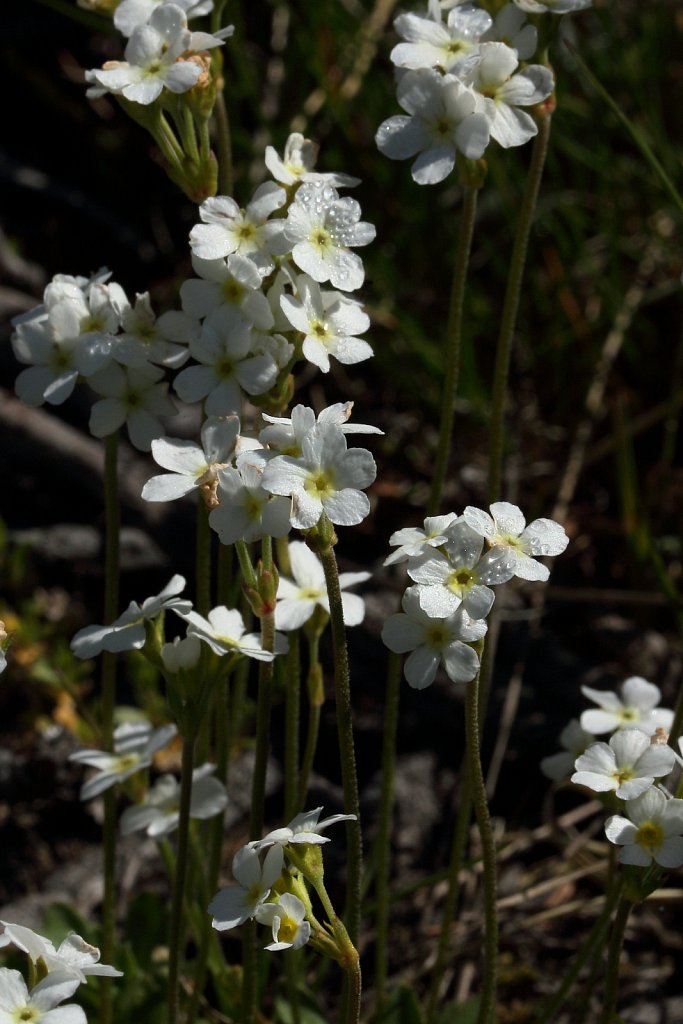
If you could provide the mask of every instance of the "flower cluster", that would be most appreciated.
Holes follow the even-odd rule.
[[[233,34],[234,28],[230,26],[214,34],[189,31],[188,18],[207,12],[214,5],[205,3],[194,4],[184,0],[158,3],[153,0],[124,0],[114,12],[114,24],[124,36],[129,37],[125,48],[124,61],[109,61],[100,69],[86,71],[86,81],[92,84],[87,94],[94,99],[108,91],[134,103],[147,106],[158,99],[164,89],[174,94],[184,94],[199,84],[202,76],[206,77],[210,69],[210,59],[207,51],[223,44],[224,40]]]
[[[343,820],[355,820],[355,815],[336,814],[319,822],[322,807],[296,815],[287,826],[274,830],[261,839],[243,846],[233,857],[232,870],[236,883],[218,892],[207,909],[213,916],[212,926],[219,931],[229,930],[249,920],[255,920],[271,928],[272,940],[264,948],[271,951],[299,948],[308,942],[314,930],[320,933],[321,929],[314,917],[305,883],[305,862],[298,856],[311,846],[320,846],[331,840],[321,832],[331,825]]]
[[[386,119],[377,130],[376,141],[381,152],[392,159],[414,159],[410,173],[418,184],[435,184],[445,179],[454,169],[458,154],[472,161],[482,157],[491,139],[504,148],[520,146],[537,134],[537,123],[527,110],[549,99],[554,89],[553,72],[544,65],[528,63],[537,47],[537,29],[526,22],[525,13],[553,10],[557,13],[588,6],[592,0],[557,0],[540,4],[534,0],[517,0],[502,7],[494,19],[488,12],[470,3],[446,3],[430,0],[426,12],[398,14],[393,25],[402,41],[392,49],[391,58],[397,69],[397,100],[406,113]]]
[[[423,528],[408,528],[397,531],[389,542],[398,549],[386,559],[385,565],[406,562],[408,575],[416,584],[407,589],[403,597],[403,612],[392,616],[385,624],[382,635],[386,645],[396,653],[412,652],[404,665],[405,678],[413,688],[422,689],[432,684],[442,661],[449,678],[455,682],[467,682],[475,677],[479,669],[478,653],[468,644],[484,638],[487,628],[484,620],[495,600],[491,585],[504,583],[516,576],[525,580],[547,580],[550,571],[536,557],[557,555],[564,551],[569,539],[561,526],[552,520],[539,518],[527,526],[520,509],[506,501],[492,504],[489,513],[469,505],[460,517],[452,514],[426,518]]]
[[[630,677],[622,684],[620,694],[583,687],[581,692],[599,707],[582,712],[580,721],[572,720],[559,737],[565,750],[542,760],[541,768],[548,777],[558,780],[566,778],[573,766],[572,782],[606,796],[612,809],[617,805],[620,813],[611,814],[605,825],[605,833],[610,842],[621,847],[620,860],[625,864],[648,867],[654,862],[662,867],[671,868],[683,865],[683,800],[672,797],[666,786],[656,782],[670,776],[680,758],[666,742],[673,722],[673,711],[659,706],[662,694],[657,686],[640,677]],[[594,734],[612,733],[608,742],[596,741]]]

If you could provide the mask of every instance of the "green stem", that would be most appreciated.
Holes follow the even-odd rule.
[[[446,346],[444,357],[445,365],[439,438],[427,515],[434,516],[438,512],[451,451],[455,405],[458,386],[461,357],[463,308],[469,258],[477,205],[478,187],[469,185],[464,188],[463,204],[460,221],[460,228],[451,289]]]
[[[117,617],[119,598],[119,554],[121,515],[118,491],[118,433],[113,433],[105,439],[104,497],[106,530],[105,558],[104,622],[108,624]],[[115,790],[111,789],[104,793],[103,854],[102,953],[106,964],[114,961],[116,911],[116,864],[117,822]],[[104,750],[113,750],[114,715],[116,695],[116,655],[106,652],[102,654],[101,695],[101,737]],[[99,1024],[110,1024],[112,1012],[112,979],[103,978],[100,989]]]
[[[309,780],[313,765],[318,741],[321,707],[324,701],[324,691],[322,669],[319,658],[319,633],[309,638],[309,664],[307,684],[308,698],[308,719],[306,739],[299,776],[298,806],[300,810],[304,808],[306,801]]]
[[[603,1010],[600,1019],[600,1024],[612,1024],[615,1018],[615,1012],[619,974],[619,966],[625,931],[632,904],[622,893],[619,902],[610,939],[605,977]]]
[[[448,886],[441,919],[441,927],[436,958],[432,971],[426,1015],[426,1024],[432,1024],[439,1006],[441,981],[449,960],[451,928],[460,891],[460,873],[462,869],[471,814],[472,802],[471,790],[466,765],[463,765],[461,790],[452,843],[448,874]]]
[[[496,851],[481,763],[479,727],[479,676],[467,684],[466,699],[466,750],[468,773],[482,850],[485,931],[484,940],[484,967],[478,1019],[478,1024],[493,1024],[496,1002],[498,946],[498,926],[496,902]]]
[[[199,614],[205,618],[211,607],[211,531],[209,525],[208,510],[200,495],[197,507],[196,534],[196,609]]]
[[[301,687],[300,646],[300,635],[298,630],[289,631],[289,648],[286,665],[287,673],[285,703],[285,750],[284,754],[285,810],[284,817],[285,821],[291,820],[300,808],[297,806],[299,797],[299,742]]]
[[[522,201],[511,258],[497,345],[493,388],[489,450],[490,454],[488,489],[489,504],[499,500],[501,493],[503,460],[504,456],[505,409],[511,351],[518,310],[530,233],[535,213],[537,200],[547,152],[551,125],[551,113],[543,112],[538,118],[538,133],[534,140],[525,191]]]
[[[177,849],[172,898],[169,945],[168,990],[168,1024],[176,1024],[179,1017],[179,986],[180,964],[183,926],[183,908],[186,896],[185,888],[188,860],[190,813],[195,747],[195,736],[183,738],[179,816],[177,835]]]
[[[362,840],[360,825],[360,812],[353,730],[349,666],[337,563],[333,547],[329,546],[319,554],[325,575],[330,611],[333,646],[337,721],[345,813],[355,815],[355,820],[347,821],[347,907],[345,919],[352,944],[357,948],[360,929],[361,904]]]
[[[392,652],[389,656],[387,676],[383,728],[383,742],[378,833],[376,843],[376,933],[375,958],[375,1016],[379,1017],[384,1009],[388,959],[388,940],[390,900],[389,884],[391,853],[391,829],[394,798],[394,782],[396,758],[396,743],[400,694],[402,658]]]
[[[621,894],[621,885],[614,886],[606,895],[605,903],[601,913],[595,922],[583,946],[563,980],[559,989],[539,1010],[536,1018],[539,1024],[552,1024],[557,1019],[557,1015],[571,992],[580,974],[586,965],[595,958],[604,946],[604,942],[615,905]]]

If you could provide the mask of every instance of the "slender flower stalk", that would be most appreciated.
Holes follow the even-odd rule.
[[[308,637],[308,662],[309,666],[307,680],[308,704],[308,721],[306,738],[299,775],[298,807],[302,810],[306,803],[308,785],[317,747],[321,709],[324,699],[324,691],[322,671],[319,656],[319,633]]]
[[[539,1024],[551,1024],[557,1019],[557,1015],[571,992],[581,972],[588,963],[592,961],[604,947],[604,941],[607,934],[614,909],[622,891],[621,883],[608,890],[603,908],[599,916],[595,922],[582,948],[564,977],[561,985],[557,991],[539,1010],[536,1018]]]
[[[498,337],[494,374],[489,449],[490,455],[488,489],[488,503],[498,501],[501,496],[505,427],[505,411],[511,350],[519,305],[529,239],[547,153],[551,126],[551,110],[546,106],[537,116],[538,132],[534,140],[525,191],[520,209],[517,229],[512,252]]]
[[[459,381],[462,339],[462,326],[465,289],[471,244],[477,207],[478,185],[465,185],[460,222],[460,228],[451,291],[446,343],[443,392],[438,446],[427,515],[432,517],[438,513],[451,451],[455,403]]]
[[[357,948],[360,926],[362,857],[362,839],[360,825],[360,811],[353,730],[348,655],[345,632],[341,591],[336,557],[333,546],[329,545],[319,552],[325,575],[330,611],[334,655],[336,706],[345,813],[355,815],[357,819],[347,822],[347,908],[345,918],[351,942]]]
[[[168,1024],[176,1024],[179,1019],[179,1001],[180,997],[179,984],[181,949],[183,934],[183,909],[186,898],[185,887],[188,863],[190,814],[195,747],[195,736],[183,738],[179,816],[177,835],[177,849],[172,897],[169,948],[168,1007]]]
[[[379,1018],[384,1008],[388,958],[389,913],[390,906],[389,889],[392,814],[394,802],[394,786],[396,755],[396,741],[400,695],[402,657],[391,651],[388,661],[383,727],[383,739],[379,817],[376,845],[376,929],[375,962],[375,1016]]]
[[[284,819],[289,820],[303,808],[299,804],[299,739],[301,688],[300,635],[298,629],[290,632],[286,668],[285,723],[285,741],[284,764],[285,786],[285,808]]]
[[[113,622],[117,616],[119,599],[119,555],[121,514],[118,492],[118,433],[113,433],[105,439],[105,455],[104,491],[106,532],[104,616],[105,623]],[[104,888],[102,914],[102,956],[105,963],[113,962],[115,944],[116,890],[116,852],[117,830],[115,790],[111,789],[104,793],[103,854],[103,868]],[[102,745],[105,750],[112,750],[113,742],[116,676],[116,655],[105,651],[102,656],[101,697],[101,733]],[[101,1024],[108,1024],[111,1020],[112,980],[104,977],[101,982],[99,1019]]]
[[[496,855],[495,842],[488,807],[486,789],[482,771],[479,728],[479,676],[467,684],[466,699],[466,752],[469,778],[476,818],[482,846],[485,932],[484,941],[484,970],[477,1024],[493,1024],[495,1011],[498,965],[498,924],[496,902]]]
[[[206,618],[211,607],[211,542],[212,536],[208,520],[208,511],[204,502],[200,496],[197,507],[196,536],[196,608],[199,614]]]
[[[448,886],[441,917],[441,927],[435,962],[432,971],[426,1014],[426,1024],[432,1024],[439,1008],[440,988],[443,976],[449,961],[451,928],[460,891],[460,874],[463,864],[471,813],[472,799],[466,764],[463,764],[463,769],[461,773],[462,783],[460,791],[447,878]]]
[[[233,188],[233,169],[231,136],[228,112],[224,92],[218,91],[214,108],[214,113],[216,132],[216,145],[218,152],[219,175],[218,184],[220,195],[232,196]]]
[[[609,943],[604,988],[604,1002],[599,1024],[610,1024],[614,1021],[619,977],[619,967],[625,931],[632,905],[622,892],[620,897]]]

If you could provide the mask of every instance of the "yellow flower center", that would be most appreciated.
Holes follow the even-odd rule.
[[[285,915],[281,920],[278,932],[278,941],[290,943],[293,942],[296,937],[299,925],[295,920]]]
[[[649,821],[640,826],[636,834],[636,842],[646,850],[650,852],[657,852],[663,844],[665,838],[663,828],[657,822]]]

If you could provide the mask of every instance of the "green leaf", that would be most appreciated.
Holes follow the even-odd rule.
[[[462,1002],[453,1002],[442,1008],[437,1018],[437,1024],[476,1024],[478,1016],[479,1004],[479,996]]]
[[[378,1024],[422,1024],[422,1017],[418,1001],[415,993],[408,985],[402,985],[391,994],[384,1010],[377,1018]]]

